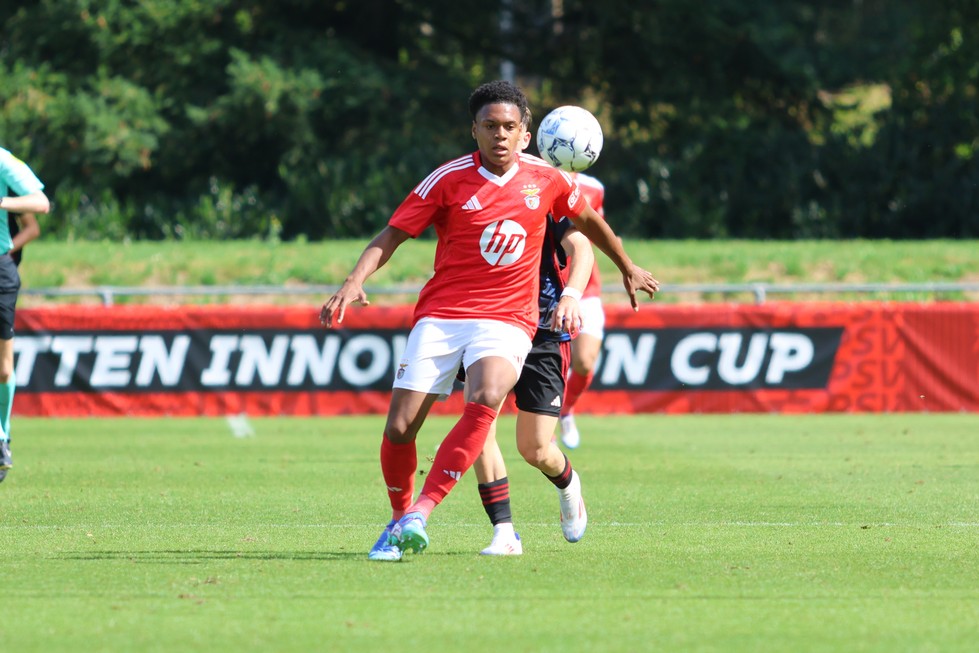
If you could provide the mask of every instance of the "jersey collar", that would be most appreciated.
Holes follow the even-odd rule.
[[[498,176],[492,173],[480,164],[478,168],[479,175],[481,175],[490,182],[502,187],[511,179],[516,176],[519,169],[519,163],[515,163],[503,176]],[[479,156],[477,152],[477,161]]]

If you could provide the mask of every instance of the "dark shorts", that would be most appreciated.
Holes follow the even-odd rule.
[[[535,344],[528,355],[520,376],[513,390],[517,408],[522,411],[538,414],[556,416],[560,414],[564,394],[566,377],[570,362],[570,342],[560,342],[548,341]]]
[[[0,339],[9,340],[13,338],[15,309],[20,287],[20,279],[16,265],[11,256],[7,254],[0,256]]]

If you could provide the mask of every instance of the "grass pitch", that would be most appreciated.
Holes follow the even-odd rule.
[[[508,459],[516,524],[526,547],[522,557],[492,559],[477,555],[492,533],[469,473],[432,517],[430,550],[399,563],[368,563],[365,554],[389,516],[377,459],[382,418],[255,419],[253,436],[236,438],[225,420],[14,420],[14,468],[0,489],[0,634],[3,650],[17,651],[568,651],[973,651],[979,629],[979,415],[914,415],[878,416],[683,416],[579,417],[584,445],[571,456],[581,474],[590,520],[585,540],[571,546],[560,537],[555,490],[514,453],[512,416],[501,419],[500,440]],[[453,420],[432,417],[418,440],[421,467]]]

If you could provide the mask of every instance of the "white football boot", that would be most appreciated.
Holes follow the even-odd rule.
[[[493,556],[522,555],[522,544],[518,533],[513,530],[512,524],[509,524],[509,528],[494,527],[494,535],[491,544],[480,552],[481,555]]]
[[[558,490],[561,512],[561,525],[564,536],[567,541],[572,543],[577,542],[583,537],[587,524],[587,514],[581,491],[580,479],[576,471],[572,470],[572,476],[571,481],[567,488]]]

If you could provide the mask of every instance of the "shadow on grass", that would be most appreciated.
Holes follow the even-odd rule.
[[[109,560],[126,560],[139,563],[192,564],[200,564],[214,560],[273,560],[318,561],[366,559],[366,554],[362,552],[292,551],[247,551],[225,550],[168,550],[146,551],[119,550],[121,551],[103,551],[67,552],[54,556],[49,559],[100,561]]]
[[[246,551],[224,550],[171,550],[143,551],[122,550],[118,551],[85,551],[67,552],[47,558],[55,560],[98,561],[121,560],[147,564],[204,564],[209,561],[218,560],[261,560],[322,561],[358,561],[369,562],[365,551]],[[436,552],[429,551],[422,554],[407,554],[402,562],[408,562],[417,556],[432,557],[474,556],[471,552],[460,552],[456,551]],[[382,564],[376,562],[370,564]]]

